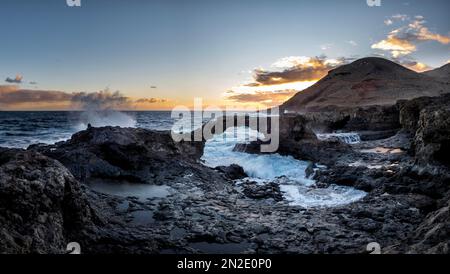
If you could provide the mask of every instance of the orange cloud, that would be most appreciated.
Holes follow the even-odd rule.
[[[171,101],[167,99],[161,98],[141,98],[134,101],[133,106],[134,109],[170,109],[171,107]]]
[[[415,51],[416,51],[416,46],[410,42],[406,40],[401,39],[397,37],[393,34],[390,34],[387,39],[381,41],[371,46],[372,49],[378,49],[386,51],[390,51],[393,57],[396,58],[401,57],[399,56],[407,55]]]
[[[372,45],[371,48],[391,52],[392,57],[396,58],[411,54],[417,50],[416,44],[420,42],[429,41],[435,41],[445,45],[450,43],[450,37],[445,35],[431,32],[428,28],[424,26],[425,22],[424,17],[419,15],[411,19],[405,15],[397,15],[387,20],[389,26],[395,21],[409,21],[409,23],[405,26],[400,27],[391,31],[386,38]]]
[[[428,28],[421,26],[420,28],[419,26],[418,39],[423,41],[432,40],[436,41],[442,44],[449,44],[450,42],[450,37],[448,36],[437,34],[430,32]]]
[[[420,62],[414,61],[410,61],[412,62],[406,62],[400,63],[403,65],[408,68],[417,72],[422,72],[427,71],[433,68],[431,67],[426,64]]]
[[[250,93],[240,93],[232,91],[227,92],[226,100],[236,102],[236,103],[247,104],[259,105],[267,107],[275,106],[279,105],[289,99],[293,96],[299,91],[296,90],[281,90],[277,91],[257,91]]]
[[[329,70],[333,69],[337,66],[346,62],[346,58],[334,59],[329,59],[324,56],[316,57],[291,56],[289,57],[285,57],[278,60],[271,66],[275,68],[285,68],[281,71],[268,71],[261,69],[255,69],[253,74],[254,81],[246,85],[249,86],[258,86],[277,85],[287,83],[317,80],[321,78],[327,74]]]
[[[328,58],[325,56],[314,57],[298,56],[288,56],[276,60],[271,66],[271,70],[266,70],[262,68],[255,69],[253,72],[253,78],[248,82],[232,88],[224,94],[224,99],[229,102],[233,102],[241,104],[250,104],[254,106],[261,106],[265,107],[279,105],[291,97],[297,92],[305,89],[314,84],[331,70],[353,59],[343,57],[336,59]]]
[[[153,98],[142,98],[135,101],[137,103],[149,104],[158,103],[162,103],[167,102],[167,99]]]

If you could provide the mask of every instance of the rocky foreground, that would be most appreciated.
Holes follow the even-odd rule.
[[[91,128],[73,135],[70,140],[52,145],[35,145],[26,150],[0,149],[0,253],[65,253],[67,242],[79,242],[84,253],[364,253],[368,243],[378,242],[383,253],[449,253],[450,235],[450,160],[450,97],[444,96],[439,98],[420,98],[409,101],[402,101],[391,107],[374,107],[378,110],[357,109],[310,115],[291,115],[281,117],[281,137],[279,153],[311,161],[310,173],[317,181],[317,187],[325,187],[331,184],[351,185],[368,193],[362,200],[343,206],[331,208],[303,208],[290,205],[284,200],[277,182],[260,186],[251,182],[237,185],[237,180],[247,176],[240,166],[209,168],[200,162],[205,142],[189,142],[175,143],[168,132],[158,132],[141,129],[106,128]],[[338,130],[360,132],[364,142],[352,146],[335,139],[320,141],[314,136],[318,128],[324,132]],[[138,195],[116,195],[100,190],[99,185],[106,189],[110,186],[152,186],[159,192],[146,197]],[[257,154],[259,142],[246,145],[239,145],[235,148]],[[315,164],[324,164],[327,168],[314,169]]]

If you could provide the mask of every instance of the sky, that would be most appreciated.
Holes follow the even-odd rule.
[[[359,58],[370,56],[378,56],[393,60],[418,72],[442,66],[450,60],[450,0],[381,0],[381,6],[369,7],[366,0],[324,1],[277,0],[81,0],[81,7],[69,7],[64,0],[2,0],[0,4],[0,110],[53,110],[82,108],[87,100],[93,100],[103,106],[141,110],[169,109],[179,105],[193,106],[194,98],[201,98],[205,105],[221,107],[230,106],[237,108],[274,106],[281,103],[299,91],[313,84],[331,69]]]

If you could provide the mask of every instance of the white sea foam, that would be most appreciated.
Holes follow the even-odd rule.
[[[305,171],[308,165],[307,162],[297,160],[290,156],[282,156],[278,154],[267,154],[259,155],[233,151],[234,146],[238,143],[247,143],[255,140],[261,134],[248,128],[241,127],[239,128],[230,128],[225,133],[217,135],[212,139],[207,141],[202,159],[206,165],[211,167],[224,166],[235,164],[240,165],[251,179],[260,183],[269,182],[276,182],[280,184],[280,188],[291,205],[296,205],[306,207],[329,206],[336,206],[345,204],[356,201],[364,197],[366,193],[350,187],[338,186],[333,185],[327,188],[316,188],[314,180],[306,178]]]
[[[349,144],[356,144],[361,142],[361,139],[359,134],[354,132],[350,132],[348,133],[330,133],[316,134],[317,138],[320,140],[327,140],[333,138],[337,138],[342,142]]]
[[[293,205],[308,207],[332,207],[346,204],[358,201],[366,195],[366,193],[351,187],[332,185],[327,188],[317,188],[298,185],[287,184],[285,185],[280,185],[280,188],[285,194],[286,199]]]

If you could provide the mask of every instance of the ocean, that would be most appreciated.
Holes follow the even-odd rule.
[[[251,154],[232,150],[237,143],[247,143],[256,139],[260,133],[248,128],[241,127],[239,128],[231,128],[222,134],[218,134],[212,139],[206,142],[204,152],[201,161],[206,165],[212,167],[235,164],[241,165],[249,177],[243,180],[251,181],[261,184],[272,182],[279,184],[284,196],[290,204],[305,207],[319,207],[323,206],[330,207],[351,203],[364,197],[367,193],[350,187],[332,185],[326,188],[317,188],[314,180],[306,178],[305,171],[309,163],[295,159],[290,156],[283,156],[278,154],[262,155]],[[89,123],[94,127],[107,126],[136,127],[157,130],[171,130],[172,126],[176,120],[171,117],[171,111],[152,111],[120,112],[116,111],[92,112],[60,112],[56,111],[42,112],[0,112],[0,147],[25,148],[32,144],[41,143],[50,144],[68,139],[76,132],[86,129]]]
[[[167,111],[145,111],[125,112],[109,111],[105,112],[57,111],[17,111],[12,112],[6,111],[0,111],[0,147],[25,148],[32,144],[41,143],[51,144],[69,139],[71,135],[79,131],[87,128],[88,122],[93,126],[106,126],[137,127],[158,130],[170,130],[174,121],[171,117],[171,112]]]

